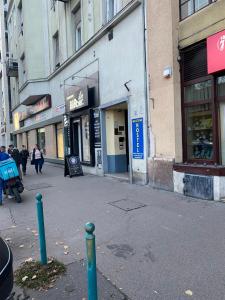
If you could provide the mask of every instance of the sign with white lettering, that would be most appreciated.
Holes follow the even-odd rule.
[[[136,159],[144,159],[144,147],[143,128],[143,118],[135,118],[137,119],[132,119],[132,132],[133,150],[133,158]]]
[[[87,88],[88,87],[77,90],[78,89],[71,89],[71,88],[67,90],[66,95],[67,110],[70,111],[78,110],[79,109],[88,106],[88,93]]]

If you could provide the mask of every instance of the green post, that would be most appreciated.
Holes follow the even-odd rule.
[[[88,300],[96,300],[98,299],[97,292],[97,277],[96,262],[96,258],[95,239],[95,234],[94,236],[95,225],[92,223],[88,223],[85,225],[86,235],[86,241],[87,261],[87,266],[88,286]]]
[[[42,196],[39,192],[36,196],[37,215],[38,221],[39,233],[40,251],[41,263],[42,265],[46,265],[47,263],[47,253],[46,248],[45,231],[44,220],[43,207]]]

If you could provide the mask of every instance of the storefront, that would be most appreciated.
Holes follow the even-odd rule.
[[[64,117],[64,139],[65,143],[64,145],[66,154],[78,155],[83,166],[90,167],[96,167],[96,159],[95,157],[96,149],[101,148],[101,139],[100,116],[98,108],[99,103],[98,96],[98,75],[97,73],[87,78],[80,78],[76,85],[67,85],[65,89],[65,103],[66,113]]]
[[[181,51],[182,89],[182,106],[183,128],[183,164],[175,164],[174,169],[174,177],[175,191],[183,193],[190,196],[214,200],[219,200],[225,196],[225,31],[216,34],[204,40]]]
[[[64,116],[60,115],[53,117],[53,113],[51,99],[51,95],[44,95],[34,102],[25,106],[21,106],[19,110],[14,112],[13,115],[14,131],[13,133],[17,142],[15,144],[20,150],[24,144],[31,153],[36,143],[42,149],[45,155],[46,159],[55,162],[62,162],[64,158],[64,150],[63,127],[63,117]]]

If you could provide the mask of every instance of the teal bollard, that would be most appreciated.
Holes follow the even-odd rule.
[[[97,278],[96,261],[96,257],[95,238],[94,231],[96,226],[92,223],[88,223],[85,225],[86,235],[86,241],[87,261],[87,266],[88,286],[88,300],[96,300],[98,299],[97,292]]]
[[[44,220],[43,207],[42,196],[39,192],[36,196],[37,215],[38,221],[39,233],[40,251],[41,263],[42,265],[46,265],[47,263],[47,253],[46,248],[45,231]]]

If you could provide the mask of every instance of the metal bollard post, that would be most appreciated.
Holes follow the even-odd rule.
[[[87,261],[87,266],[88,286],[88,300],[96,300],[98,299],[97,292],[97,279],[96,262],[96,258],[95,239],[94,231],[96,226],[92,223],[88,223],[85,225],[86,235],[86,241]]]
[[[40,250],[41,263],[42,265],[46,265],[47,263],[47,253],[46,248],[45,231],[44,220],[43,207],[42,196],[39,192],[36,196],[37,215],[38,219],[39,234]]]

